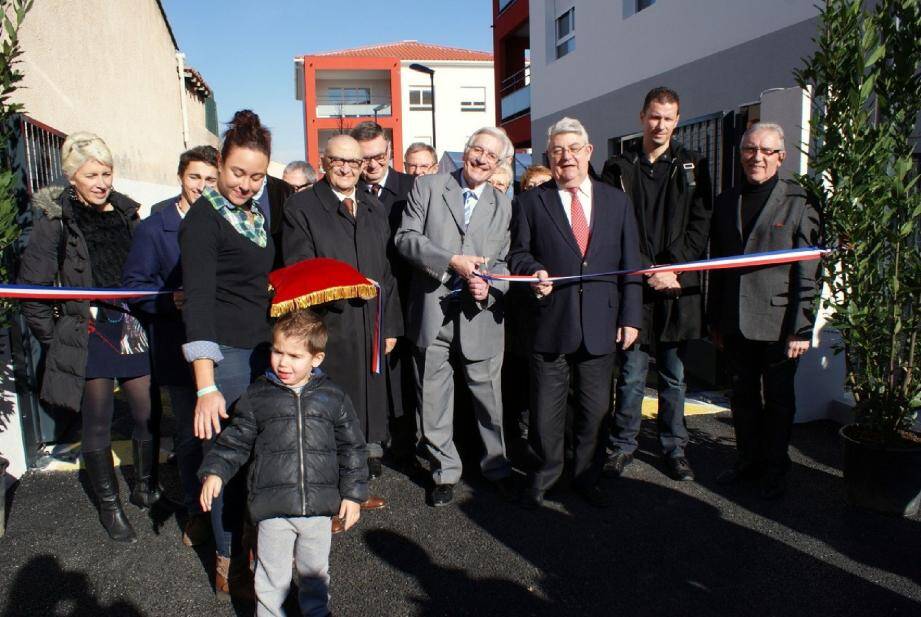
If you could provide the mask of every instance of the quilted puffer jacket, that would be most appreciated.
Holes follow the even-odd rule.
[[[300,394],[280,383],[271,373],[259,378],[237,402],[230,425],[222,431],[201,465],[198,475],[202,479],[208,475],[218,475],[225,484],[254,453],[248,476],[248,507],[253,522],[276,517],[313,516],[330,516],[338,513],[341,498],[361,503],[368,498],[366,445],[353,405],[344,391],[319,370],[315,372]]]

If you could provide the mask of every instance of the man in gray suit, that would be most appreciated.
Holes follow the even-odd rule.
[[[759,267],[719,270],[711,273],[708,303],[708,318],[714,343],[726,352],[733,379],[731,405],[738,455],[736,465],[719,476],[718,481],[725,484],[751,479],[760,479],[762,498],[773,499],[782,496],[790,460],[787,452],[795,411],[794,379],[798,360],[810,347],[818,261]],[[717,198],[711,228],[711,257],[719,257],[816,246],[821,243],[819,214],[800,185],[777,178],[785,153],[783,129],[776,124],[758,123],[748,129],[741,140],[740,159],[745,178],[740,186],[726,191]]]
[[[453,173],[418,177],[403,214],[402,223],[394,238],[397,250],[413,269],[406,311],[406,335],[415,345],[416,384],[421,404],[422,441],[435,463],[433,470],[434,485],[430,497],[432,506],[445,506],[453,501],[453,487],[461,478],[462,464],[453,440],[454,370],[462,371],[472,396],[474,409],[485,451],[480,464],[485,477],[494,482],[504,496],[511,495],[510,468],[504,444],[500,382],[504,342],[503,305],[507,283],[488,283],[474,273],[479,269],[506,275],[511,211],[510,200],[487,183],[492,173],[513,154],[513,146],[503,131],[487,126],[472,134],[465,148],[462,169]]]

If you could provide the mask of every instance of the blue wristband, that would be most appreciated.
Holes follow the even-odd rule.
[[[197,397],[201,397],[207,394],[218,391],[218,387],[215,385],[211,385],[203,388],[197,391]]]

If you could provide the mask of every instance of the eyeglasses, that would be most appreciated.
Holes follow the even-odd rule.
[[[381,166],[384,166],[388,164],[389,155],[385,152],[376,155],[366,156],[362,159],[366,164],[370,164],[374,162]]]
[[[489,162],[493,164],[497,163],[501,159],[497,154],[478,145],[474,145],[469,148],[469,152],[473,154],[478,158],[483,157]]]
[[[289,184],[289,185],[293,190],[295,192],[299,192],[303,190],[309,189],[312,185],[312,183],[307,183],[300,185]]]
[[[558,146],[550,149],[548,152],[551,157],[555,159],[561,159],[566,152],[575,157],[589,144],[574,144],[567,147]]]
[[[339,168],[347,166],[354,170],[360,169],[364,163],[364,159],[347,159],[332,157],[327,158],[327,162],[331,168]]]
[[[434,164],[411,164],[405,161],[404,160],[404,165],[407,171],[411,172],[419,170],[423,172],[428,170],[434,166]]]
[[[754,157],[759,150],[763,156],[768,157],[784,151],[781,149],[775,149],[751,146],[743,146],[741,149],[742,155],[747,158]]]

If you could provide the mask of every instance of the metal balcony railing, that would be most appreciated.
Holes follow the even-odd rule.
[[[530,65],[503,79],[500,84],[501,106],[501,119],[506,120],[519,116],[530,110]]]
[[[387,117],[392,115],[392,102],[390,97],[364,97],[350,98],[328,97],[317,97],[317,118],[359,117]]]

